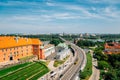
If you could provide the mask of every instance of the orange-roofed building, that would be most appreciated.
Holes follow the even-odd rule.
[[[120,43],[113,42],[111,43],[107,43],[104,45],[105,49],[105,53],[108,54],[119,54],[120,52]]]
[[[42,48],[41,50],[42,42],[38,39],[26,38],[10,36],[0,36],[0,62],[15,60],[18,60],[24,57],[35,55],[39,58],[37,59],[44,59],[44,54]]]

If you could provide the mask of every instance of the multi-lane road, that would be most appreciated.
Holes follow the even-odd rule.
[[[49,73],[43,77],[45,78],[43,79],[38,79],[41,80],[77,80],[78,77],[78,80],[79,80],[78,76],[79,78],[79,74],[80,70],[83,70],[86,64],[86,57],[85,53],[81,48],[74,44],[69,42],[70,41],[67,41],[64,39],[60,37],[63,41],[65,41],[66,44],[71,45],[71,47],[74,51],[74,58],[72,55],[68,61],[67,61],[62,65],[58,67],[61,67],[61,69],[57,68],[53,71],[57,73],[54,77],[51,78],[50,76],[52,75]],[[68,62],[70,63],[65,67],[64,68],[65,65],[64,64],[66,64]]]
[[[75,53],[75,58],[73,62],[76,64],[72,64],[70,68],[65,72],[62,74],[64,74],[61,78],[61,80],[75,80],[75,79],[78,75],[80,70],[83,70],[86,64],[86,56],[84,51],[80,48],[74,44],[69,42],[62,38],[60,38],[64,41],[69,45],[71,45],[72,49],[74,49]]]

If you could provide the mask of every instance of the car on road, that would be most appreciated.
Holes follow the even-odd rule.
[[[46,80],[43,78],[41,78],[41,80]]]
[[[60,78],[64,75],[62,74],[58,77]]]
[[[52,76],[53,78],[56,74],[56,72],[52,71],[50,73],[51,78]]]
[[[97,58],[98,57],[94,54],[93,53],[93,58]]]

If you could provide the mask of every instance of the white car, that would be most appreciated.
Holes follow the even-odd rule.
[[[50,73],[51,77],[54,77],[56,74],[56,72],[52,71]]]

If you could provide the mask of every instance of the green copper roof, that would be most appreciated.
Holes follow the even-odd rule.
[[[61,43],[57,45],[60,47],[68,48],[68,47],[65,43]]]

